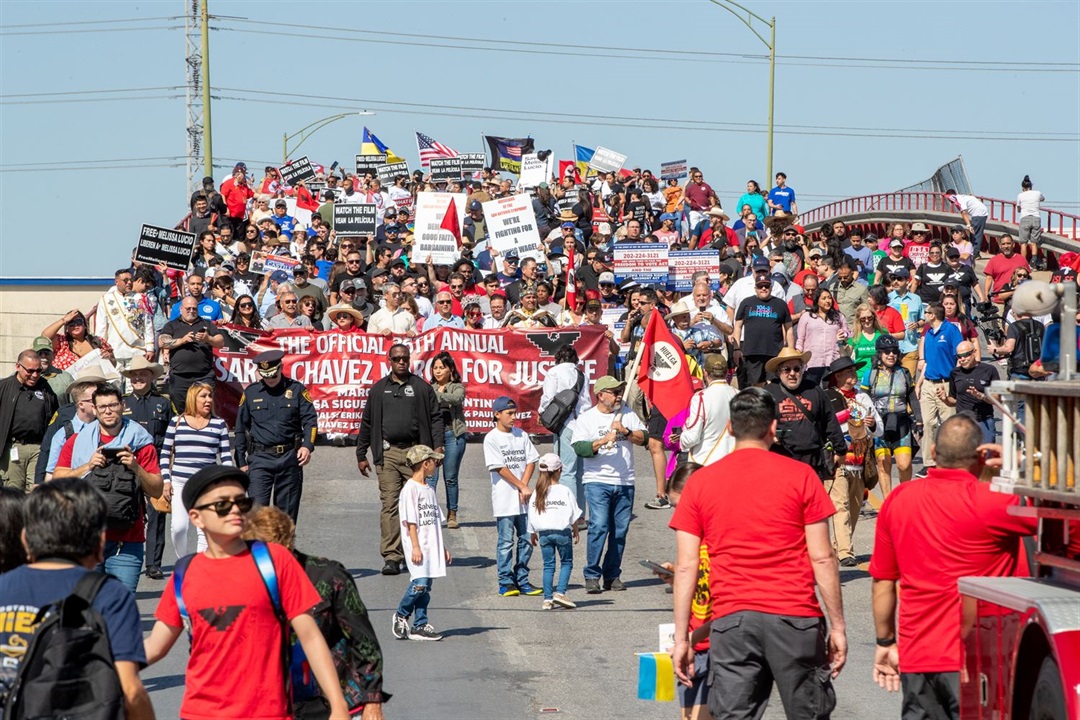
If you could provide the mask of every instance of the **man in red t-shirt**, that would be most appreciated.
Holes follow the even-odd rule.
[[[220,189],[221,194],[227,206],[227,217],[235,235],[240,237],[247,210],[247,202],[255,195],[247,178],[247,169],[245,163],[238,163],[234,168],[232,177],[223,182]]]
[[[56,480],[67,477],[88,478],[95,470],[119,463],[132,472],[138,480],[142,490],[133,501],[138,506],[131,509],[134,523],[118,529],[110,518],[111,527],[106,533],[103,570],[122,581],[132,592],[136,591],[143,564],[145,536],[144,516],[145,510],[143,493],[155,499],[162,495],[163,483],[153,438],[140,424],[124,418],[122,396],[115,386],[101,384],[90,398],[97,414],[97,421],[88,424],[66,440],[61,450],[53,476]]]
[[[1002,235],[998,242],[1000,253],[991,257],[984,269],[985,278],[984,293],[989,299],[992,292],[998,292],[1010,281],[1013,273],[1017,268],[1024,268],[1030,270],[1030,266],[1022,254],[1016,252],[1016,246],[1014,241],[1009,235]]]
[[[930,451],[936,466],[929,469],[927,477],[895,487],[880,510],[877,522],[875,543],[869,571],[873,579],[873,607],[877,638],[874,673],[878,685],[892,692],[903,688],[903,717],[958,718],[959,676],[962,664],[961,625],[961,602],[957,582],[963,576],[1005,577],[1026,574],[1026,562],[1020,554],[1021,537],[1035,533],[1036,519],[1009,515],[1008,508],[1019,503],[1018,496],[992,492],[989,484],[979,482],[983,458],[982,429],[968,415],[955,415],[942,423]],[[898,581],[904,587],[899,612],[899,635],[895,618]]]
[[[350,715],[326,641],[309,611],[322,600],[298,561],[284,546],[267,543],[277,583],[280,607],[289,627],[281,623],[249,546],[242,537],[253,501],[247,493],[251,479],[236,467],[213,465],[201,469],[185,483],[182,500],[194,525],[205,533],[208,550],[192,557],[184,574],[180,591],[190,622],[190,652],[185,676],[186,686],[179,716],[191,720],[217,720],[221,718],[260,718],[264,720],[286,720],[292,717],[286,695],[285,664],[282,657],[282,634],[291,628],[302,647],[311,670],[330,706],[329,717],[346,718]],[[165,657],[184,629],[173,575],[164,590],[155,613],[157,621],[145,644],[148,666]]]
[[[713,617],[710,645],[713,680],[708,706],[715,717],[761,717],[775,680],[788,717],[828,717],[836,702],[830,679],[837,677],[846,660],[847,646],[837,561],[831,545],[827,521],[836,511],[815,471],[807,464],[769,452],[777,430],[777,406],[770,393],[756,387],[740,392],[730,403],[730,430],[737,443],[731,454],[695,473],[686,484],[669,526],[676,531],[677,553],[674,599],[676,632],[673,658],[678,679],[689,686],[694,652],[690,644],[689,623],[702,543],[708,546]],[[828,630],[815,591],[816,584],[829,619]],[[746,478],[755,478],[753,492],[747,492]]]

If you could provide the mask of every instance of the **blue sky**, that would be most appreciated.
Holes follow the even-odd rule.
[[[767,50],[736,18],[707,0],[648,2],[231,2],[209,0],[216,30],[211,33],[213,141],[219,182],[239,158],[257,172],[280,159],[282,134],[345,110],[372,109],[376,117],[343,119],[313,134],[301,150],[317,162],[351,164],[365,124],[416,167],[415,129],[463,152],[482,152],[480,134],[531,136],[562,159],[570,157],[571,143],[605,146],[629,155],[628,165],[657,168],[661,162],[685,158],[702,168],[725,206],[731,209],[749,177],[764,183],[768,81]],[[1029,173],[1052,207],[1080,213],[1080,52],[1076,43],[1080,2],[863,2],[749,2],[756,14],[777,17],[775,170],[785,170],[804,210],[839,198],[892,190],[925,179],[940,165],[962,154],[977,194],[1014,198],[1022,176]],[[0,196],[5,240],[0,246],[0,276],[107,276],[127,258],[142,222],[171,226],[186,212],[183,2],[13,2],[0,2]],[[138,92],[56,95],[160,87]]]

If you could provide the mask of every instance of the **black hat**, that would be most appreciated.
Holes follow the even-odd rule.
[[[384,231],[388,233],[391,232],[397,233],[401,231],[397,224],[387,224]]]
[[[215,183],[214,178],[210,176],[207,176],[202,179],[202,185],[204,186],[209,185],[213,186]]]
[[[825,377],[826,379],[843,370],[857,367],[854,361],[850,357],[842,356],[833,361],[829,366],[828,370]]]
[[[876,352],[881,353],[887,351],[899,351],[899,344],[897,339],[890,335],[882,335],[875,341],[875,348]]]
[[[249,488],[250,482],[249,476],[237,467],[218,465],[211,465],[203,468],[190,477],[184,485],[182,492],[182,500],[185,508],[190,509],[196,505],[200,497],[214,485],[227,481],[238,481],[245,491]]]
[[[389,267],[401,266],[405,268],[406,264],[404,257],[398,256],[392,260]]]
[[[264,377],[272,377],[280,371],[284,356],[284,352],[280,350],[269,350],[256,355],[252,360],[256,363],[259,374]]]
[[[377,268],[371,271],[370,276],[372,279],[390,274],[388,268]]]
[[[384,213],[384,217],[396,217],[396,210],[393,208],[388,208]]]

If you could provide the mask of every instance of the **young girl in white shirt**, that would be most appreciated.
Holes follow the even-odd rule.
[[[557,454],[547,453],[538,459],[540,473],[532,499],[528,506],[528,529],[532,546],[540,546],[544,561],[543,582],[543,610],[550,610],[556,605],[570,609],[577,605],[569,599],[566,592],[573,566],[573,545],[580,541],[576,521],[583,515],[573,492],[567,487],[559,484],[562,468],[562,462]],[[560,570],[558,582],[555,587],[556,552],[559,556]]]

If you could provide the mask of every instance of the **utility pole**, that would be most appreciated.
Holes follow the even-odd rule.
[[[202,82],[202,55],[200,49],[200,0],[184,0],[185,10],[185,78],[186,136],[186,170],[187,192],[191,192],[201,187],[198,176],[202,158],[203,109]]]
[[[202,88],[203,122],[202,126],[203,156],[204,171],[206,176],[213,177],[213,163],[211,121],[210,61],[209,50],[209,27],[208,0],[200,0],[201,13]]]

